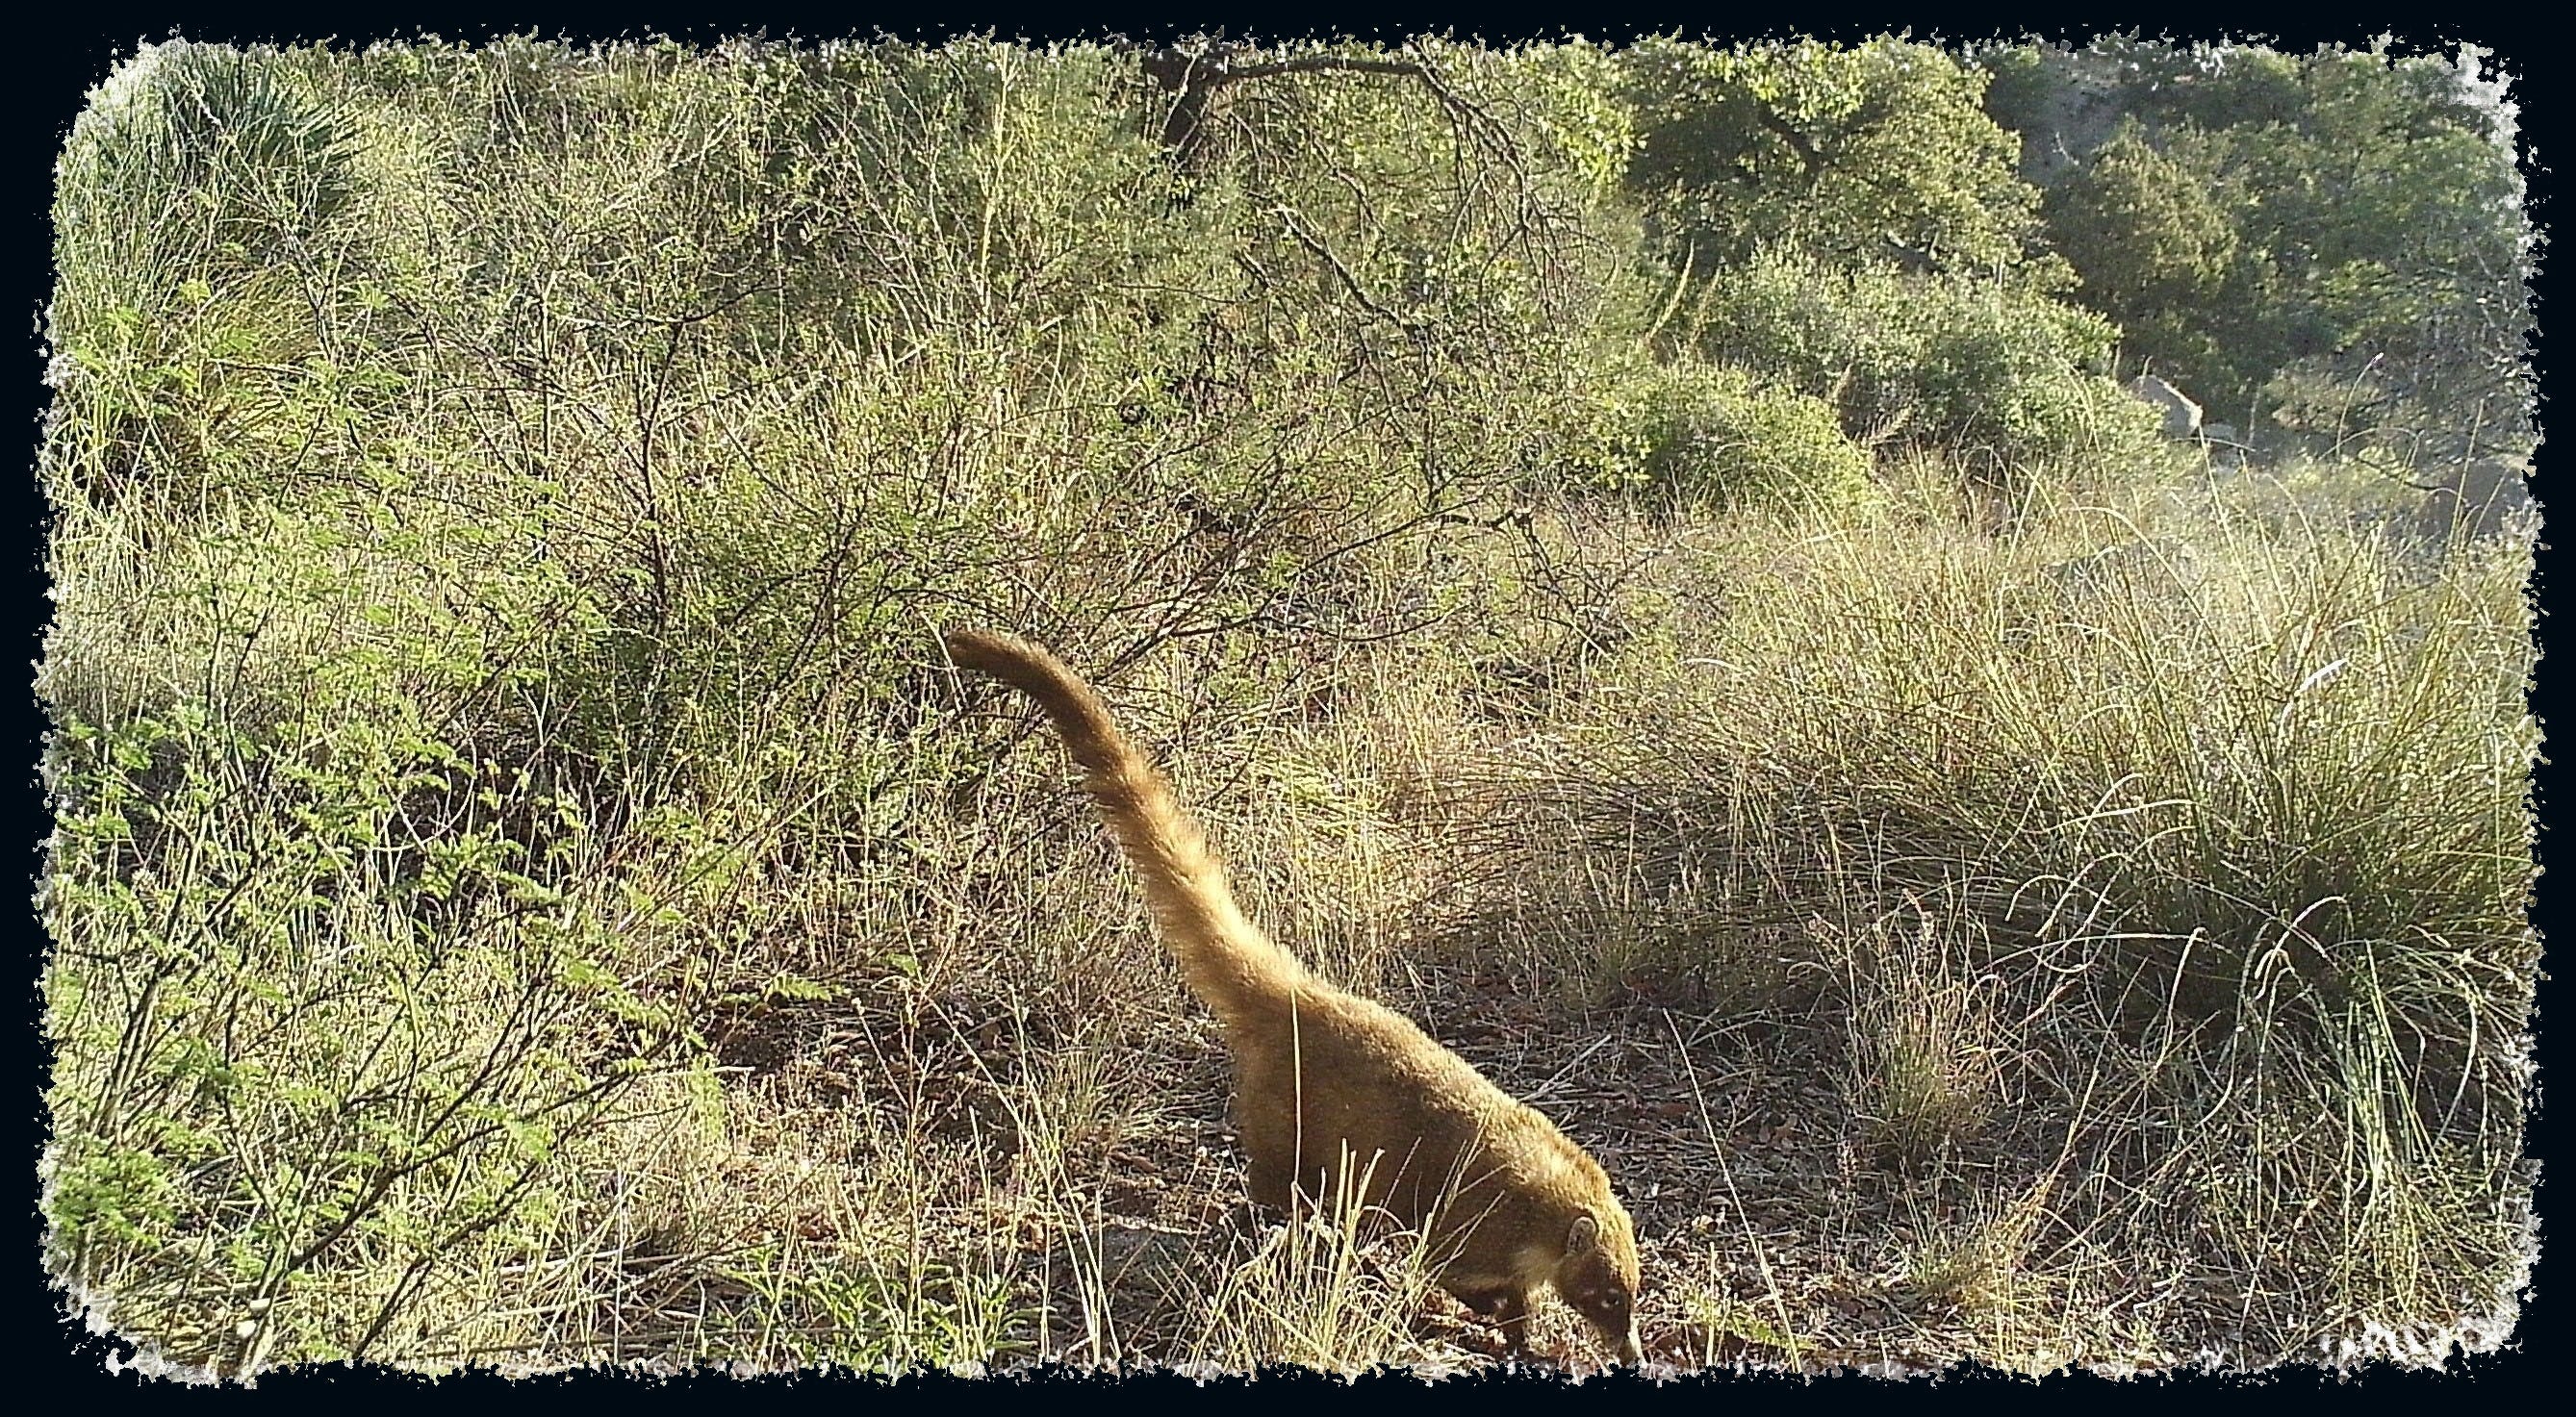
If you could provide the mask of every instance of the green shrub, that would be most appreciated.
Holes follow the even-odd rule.
[[[56,814],[43,912],[56,947],[43,976],[51,1046],[48,1256],[67,1276],[115,1296],[175,1360],[242,1371],[268,1359],[356,1357],[411,1323],[426,1294],[480,1263],[529,1254],[558,1191],[557,1149],[594,1133],[628,1084],[667,1058],[682,1032],[678,982],[637,980],[623,951],[670,931],[635,903],[676,893],[658,868],[606,868],[593,829],[596,802],[550,748],[563,723],[545,704],[548,666],[576,656],[601,626],[552,567],[515,558],[525,529],[438,518],[416,503],[405,521],[381,505],[242,516],[163,556],[159,574],[124,585],[99,575],[67,577],[48,652],[45,686],[62,730],[47,756]],[[148,696],[115,687],[135,665],[225,664],[222,678]]]
[[[347,207],[357,184],[351,166],[357,135],[352,115],[317,95],[290,55],[264,48],[245,51],[181,42],[147,47],[98,90],[98,101],[82,114],[65,155],[58,216],[113,229],[136,249],[199,250],[243,268],[257,266],[310,239]]]
[[[1751,378],[1735,370],[1688,366],[1666,371],[1646,400],[1640,473],[1649,490],[1678,504],[1716,508],[1766,504],[1849,506],[1872,496],[1869,456],[1843,433],[1832,406],[1815,397],[1785,389],[1755,387]]]
[[[1870,459],[1840,428],[1831,404],[1800,392],[1758,385],[1747,373],[1688,358],[1666,366],[1632,355],[1607,359],[1553,412],[1547,436],[1560,479],[1570,490],[1637,494],[1668,508],[1709,510],[1763,506],[1852,506],[1874,498]]]
[[[2050,240],[2085,277],[2074,298],[2122,322],[2131,358],[2148,357],[2190,394],[2248,430],[2269,426],[2282,392],[2266,384],[2302,363],[2319,377],[2382,385],[2339,433],[2379,432],[2392,441],[2526,445],[2532,397],[2523,346],[2531,324],[2529,274],[2536,250],[2516,162],[2513,110],[2486,59],[2472,45],[2453,55],[2323,47],[2294,55],[2249,45],[2177,45],[2114,35],[2077,50],[2026,47],[1995,57],[1997,111],[2017,116],[2033,149],[2071,160],[2048,199]]]
[[[111,77],[78,120],[62,156],[53,208],[59,272],[47,320],[62,431],[48,470],[108,499],[139,493],[199,509],[232,493],[274,490],[312,472],[315,446],[347,437],[350,406],[373,412],[402,377],[360,343],[334,338],[336,323],[313,303],[345,248],[361,182],[355,161],[361,125],[347,108],[315,90],[296,55],[175,43],[149,47]]]
[[[1654,38],[1621,55],[1626,96],[1637,109],[1638,142],[1628,175],[1676,265],[1692,250],[1699,264],[1744,262],[1765,248],[1791,248],[1843,264],[1886,261],[1894,250],[1929,253],[1977,270],[2022,265],[2039,194],[2015,175],[2017,141],[1980,109],[1986,73],[1931,45],[1883,36],[1849,47],[1810,40],[1715,46]]]
[[[2062,461],[2089,454],[2103,457],[2144,445],[2154,421],[2105,377],[2117,331],[2105,319],[2022,288],[1961,275],[1916,275],[1878,268],[1839,270],[1806,256],[1774,251],[1710,279],[1686,335],[1711,360],[1733,363],[1799,391],[1833,400],[1845,430],[1866,444],[1894,436],[2005,462]]]
[[[2237,252],[2238,234],[2229,223],[2225,207],[2199,173],[2163,154],[2131,125],[2091,154],[2086,164],[2051,190],[2046,206],[2052,237],[2074,262],[2083,282],[2075,298],[2123,325],[2130,363],[2149,362],[2188,389],[2234,393],[2207,312],[2222,299]]]

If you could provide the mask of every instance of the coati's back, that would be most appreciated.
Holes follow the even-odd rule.
[[[1366,1198],[1414,1226],[1427,1224],[1446,1288],[1499,1312],[1516,1344],[1528,1294],[1552,1285],[1631,1359],[1637,1355],[1630,1305],[1638,1281],[1631,1225],[1598,1164],[1536,1111],[1515,1100],[1395,1011],[1322,983],[1240,914],[1223,867],[1156,767],[1128,743],[1095,693],[1047,652],[1010,636],[953,631],[942,638],[955,664],[997,676],[1034,698],[1053,721],[1107,824],[1138,873],[1148,904],[1193,993],[1220,1016],[1236,1063],[1236,1117],[1249,1161],[1248,1187],[1256,1202],[1286,1210],[1293,1190],[1330,1197],[1344,1150],[1369,1176]]]

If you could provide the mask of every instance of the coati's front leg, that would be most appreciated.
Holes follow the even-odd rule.
[[[1293,1139],[1286,1145],[1281,1145],[1269,1138],[1255,1135],[1248,1128],[1242,1138],[1247,1152],[1246,1192],[1255,1205],[1284,1216],[1292,1214],[1296,1182]]]
[[[1516,1288],[1502,1287],[1488,1290],[1473,1290],[1457,1294],[1463,1303],[1498,1328],[1511,1355],[1518,1356],[1526,1351],[1528,1306],[1526,1293]]]
[[[1239,1074],[1232,1109],[1240,1144],[1247,1161],[1246,1192],[1257,1207],[1283,1215],[1290,1214],[1297,1180],[1298,1132],[1293,1111],[1277,1104],[1276,1096],[1284,1086],[1258,1050],[1245,1050],[1238,1059]],[[1293,1095],[1293,1078],[1284,1085]]]

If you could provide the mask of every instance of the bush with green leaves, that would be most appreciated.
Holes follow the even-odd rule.
[[[357,238],[359,121],[317,88],[291,53],[241,52],[177,42],[150,49],[102,88],[61,157],[53,212],[59,249],[81,257],[61,267],[48,312],[53,382],[68,474],[104,498],[141,493],[170,508],[200,508],[237,490],[257,493],[315,475],[315,444],[338,445],[349,435],[340,411],[378,409],[404,373],[370,356],[357,332],[316,317],[316,279],[326,284]]]
[[[603,859],[598,788],[562,755],[546,666],[583,654],[605,626],[556,566],[523,556],[526,529],[364,500],[332,507],[249,507],[139,568],[101,556],[67,565],[44,675],[61,731],[47,758],[57,811],[43,911],[56,946],[44,972],[54,1132],[45,1162],[52,1262],[143,1325],[171,1360],[242,1371],[277,1356],[358,1357],[417,1345],[417,1301],[478,1265],[513,1264],[545,1251],[553,1218],[584,1203],[557,1158],[609,1122],[630,1085],[670,1062],[687,1010],[627,952],[670,929],[637,903],[672,893],[647,853],[615,867]],[[117,686],[137,663],[207,675],[148,697]]]
[[[1967,460],[2054,461],[2133,450],[2147,438],[2153,419],[2105,377],[2117,331],[2100,317],[2022,288],[1965,276],[1916,276],[1881,268],[1838,269],[1794,252],[1774,251],[1711,280],[1684,324],[1683,339],[1710,359],[1735,364],[1796,390],[1833,401],[1846,431],[1868,444],[1893,438],[1959,451]]]
[[[2132,126],[2092,153],[2078,170],[2049,191],[2047,207],[2052,238],[2074,261],[2082,282],[2076,299],[2119,322],[2128,360],[2158,368],[2181,387],[2217,393],[2233,389],[2226,376],[2227,358],[2209,313],[2213,303],[2223,298],[2237,254],[2238,236],[2224,209],[2191,169],[2163,154]]]
[[[2531,390],[2524,355],[2533,244],[2500,83],[2469,49],[2456,57],[2328,48],[2292,55],[2246,45],[2181,46],[2113,37],[2079,50],[2028,48],[1986,61],[2012,73],[2008,108],[2036,121],[2053,99],[2084,97],[2122,120],[2099,150],[2081,154],[2050,200],[2049,238],[2086,277],[2078,299],[2126,324],[2131,356],[2157,360],[2196,398],[2252,425],[2288,412],[2287,425],[2319,447],[2363,432],[2432,455],[2528,446]],[[2371,391],[2330,428],[2303,421],[2273,380],[2287,370],[2292,381],[2347,379]],[[2032,132],[2033,141],[2062,142],[2067,135]]]
[[[1848,507],[1873,499],[1870,456],[1843,432],[1833,407],[1822,399],[1787,389],[1759,386],[1748,374],[1687,358],[1666,366],[1639,360],[1621,377],[1600,380],[1560,410],[1556,452],[1564,481],[1573,491],[1606,490],[1636,494],[1670,509],[1712,510],[1761,506]]]
[[[1786,247],[1841,263],[1884,262],[1904,255],[1989,274],[2043,255],[2032,247],[2038,194],[2014,173],[2018,145],[1980,107],[1987,74],[1935,46],[1881,37],[1855,46],[1769,41],[1724,47],[1653,39],[1621,54],[1625,96],[1638,112],[1638,147],[1628,169],[1628,185],[1649,206],[1674,265],[1690,260],[1703,270],[1749,260],[1763,249]]]
[[[43,460],[61,602],[46,656],[60,827],[49,877],[53,1262],[175,1358],[237,1372],[294,1359],[454,1352],[547,1248],[599,1233],[590,1177],[643,1063],[684,1060],[713,997],[768,996],[803,969],[863,980],[918,968],[919,947],[845,921],[948,900],[916,881],[958,791],[986,774],[990,747],[936,712],[935,623],[1005,623],[1096,663],[1140,654],[1179,631],[1273,618],[1349,578],[1347,555],[1500,487],[1503,457],[1602,299],[1603,244],[1575,238],[1612,184],[1621,128],[1579,55],[1421,47],[1418,76],[1303,69],[1255,81],[1334,124],[1177,196],[1130,57],[1102,46],[1046,55],[1009,44],[576,48],[516,38],[484,49],[152,50],[116,77],[72,135],[57,204],[56,407]]]
[[[1756,387],[1749,377],[1734,370],[1679,367],[1671,370],[1650,397],[1647,415],[1647,447],[1641,471],[1649,487],[1678,504],[1715,508],[1768,503],[1813,507],[1854,505],[1871,498],[1870,457],[1843,433],[1832,406],[1819,398],[1785,389]]]

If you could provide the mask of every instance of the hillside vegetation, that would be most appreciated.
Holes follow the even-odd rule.
[[[107,77],[60,158],[44,481],[55,606],[38,685],[49,715],[47,1260],[75,1306],[157,1359],[235,1376],[283,1364],[1139,1364],[1476,1367],[1492,1336],[1427,1282],[1418,1241],[1358,1215],[1247,1215],[1219,1037],[1157,945],[1128,876],[1027,705],[944,665],[938,627],[1014,629],[1088,673],[1209,824],[1250,911],[1329,979],[1394,1003],[1600,1156],[1638,1220],[1649,1357],[1688,1366],[2430,1363],[2510,1334],[2533,1243],[2522,1129],[2533,984],[2529,526],[2477,537],[2423,501],[2445,466],[2531,450],[2526,227],[2510,139],[2469,65],[2343,52],[1814,44],[1561,46],[562,45],[151,48]],[[2152,366],[2236,435],[2171,443],[2121,383]],[[1598,1361],[1555,1306],[1541,1350]]]

